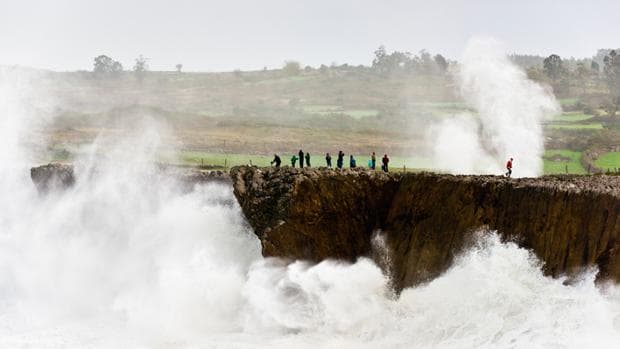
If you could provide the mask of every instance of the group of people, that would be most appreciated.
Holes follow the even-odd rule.
[[[299,159],[299,168],[307,167],[311,167],[311,157],[309,152],[304,153],[301,149],[298,154],[291,157],[291,166],[294,168]],[[342,169],[344,165],[344,152],[339,150],[336,164],[337,168]],[[506,177],[510,178],[512,174],[513,162],[513,158],[511,158],[507,161],[506,166],[507,171],[505,174]],[[382,162],[381,169],[385,172],[389,171],[388,167],[390,159],[385,153]],[[376,168],[376,156],[375,152],[372,152],[371,158],[368,163],[368,168],[375,170]],[[274,154],[274,159],[271,161],[271,165],[275,165],[278,169],[281,165],[281,159],[278,154]],[[332,158],[330,153],[326,153],[325,159],[327,168],[332,168]],[[353,155],[351,153],[349,160],[349,168],[356,168],[357,164]]]
[[[291,157],[291,167],[295,168],[299,160],[299,168],[311,167],[311,157],[309,152],[303,152],[303,150],[299,150],[298,154]],[[338,153],[336,164],[336,167],[340,169],[344,168],[344,160],[345,154],[341,149]],[[381,169],[385,172],[389,172],[389,162],[390,160],[387,154],[383,155]],[[375,152],[372,152],[371,158],[368,163],[368,168],[375,170],[376,168],[376,156]],[[275,167],[280,167],[282,162],[280,156],[274,153],[274,158],[271,162],[271,165],[275,165]],[[327,152],[325,156],[326,165],[328,168],[332,168],[332,156]],[[350,155],[349,160],[349,168],[357,168],[357,163],[353,155]]]

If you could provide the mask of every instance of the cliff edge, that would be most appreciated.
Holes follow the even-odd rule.
[[[455,258],[474,238],[481,228],[497,231],[500,236],[534,252],[544,264],[543,271],[550,276],[572,275],[592,266],[599,267],[598,278],[620,281],[620,223],[618,219],[620,208],[620,176],[550,176],[538,178],[514,179],[492,176],[457,176],[427,173],[388,174],[364,169],[349,170],[244,167],[234,167],[230,172],[235,195],[247,219],[262,243],[264,256],[270,256],[317,261],[330,258],[352,261],[361,256],[373,257],[373,236],[384,236],[389,254],[389,264],[384,266],[397,290],[430,280],[446,270]]]

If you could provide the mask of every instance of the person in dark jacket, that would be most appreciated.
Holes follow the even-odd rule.
[[[274,158],[271,162],[271,165],[275,164],[275,167],[278,168],[280,167],[281,163],[281,158],[276,154],[274,154]]]
[[[310,159],[310,155],[309,152],[306,152],[305,156],[306,164],[307,167],[311,167]]]
[[[300,163],[300,168],[303,168],[304,166],[304,152],[301,150],[300,149],[298,155]]]
[[[344,155],[345,155],[343,151],[339,151],[337,161],[337,167],[340,169],[342,169],[344,160]]]
[[[332,167],[332,161],[331,163],[332,158],[330,154],[328,153],[327,152],[325,158],[327,167],[330,168]]]
[[[356,168],[356,161],[353,156],[354,155],[350,155],[350,168]]]
[[[291,158],[291,165],[294,169],[295,167],[296,163],[298,159],[297,156],[293,155]]]
[[[389,162],[389,158],[386,153],[385,155],[384,153],[384,157],[382,159],[382,170],[385,172],[389,172],[388,167]]]
[[[373,170],[377,169],[376,168],[376,156],[375,152],[372,152],[371,159],[371,164],[370,168]]]

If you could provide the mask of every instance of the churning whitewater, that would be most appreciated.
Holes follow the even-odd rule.
[[[511,243],[503,243],[491,232],[481,232],[478,245],[463,254],[448,272],[426,285],[404,290],[397,298],[390,290],[388,280],[374,263],[364,258],[353,265],[330,261],[314,265],[261,258],[259,241],[247,226],[229,187],[218,184],[197,186],[187,194],[177,182],[159,173],[154,163],[166,129],[146,120],[136,133],[121,140],[103,135],[76,162],[77,184],[68,190],[39,194],[30,180],[28,171],[39,148],[29,136],[41,121],[31,108],[24,108],[23,98],[32,98],[10,72],[1,71],[0,146],[3,150],[0,169],[0,347],[278,347],[312,348],[383,347],[540,347],[578,347],[620,344],[620,289],[616,286],[594,286],[594,271],[584,274],[581,280],[565,285],[564,280],[545,277],[535,256]],[[104,148],[106,157],[95,156]]]

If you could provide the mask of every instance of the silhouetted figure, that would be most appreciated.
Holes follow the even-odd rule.
[[[513,158],[510,158],[506,165],[507,172],[505,173],[506,177],[510,178],[512,173],[513,162]]]
[[[343,165],[344,157],[345,154],[341,151],[339,151],[337,161],[337,167],[340,169],[342,169]]]
[[[370,168],[374,170],[376,169],[376,157],[375,152],[372,152],[371,159],[371,164]]]
[[[297,160],[298,160],[298,157],[294,155],[291,158],[291,165],[294,169],[295,168]]]
[[[310,155],[309,152],[306,152],[305,156],[306,164],[307,167],[311,167],[310,159]]]
[[[350,168],[356,168],[356,161],[353,156],[354,155],[350,155]]]
[[[388,154],[384,154],[384,157],[382,159],[382,170],[385,172],[389,172],[389,168],[388,167],[389,161],[390,161],[388,156],[386,155]]]
[[[332,161],[331,163],[332,158],[330,154],[328,153],[327,152],[325,158],[327,167],[330,168],[332,167]]]
[[[280,167],[281,163],[281,158],[276,154],[274,154],[274,158],[271,162],[271,165],[275,164],[275,167],[278,168]]]
[[[305,167],[304,166],[304,152],[301,150],[299,150],[298,157],[299,155],[300,167],[301,168]]]

